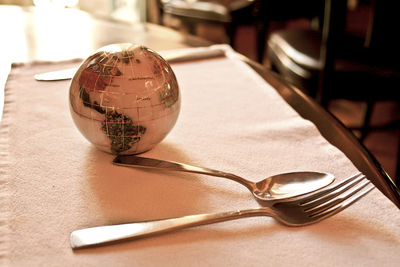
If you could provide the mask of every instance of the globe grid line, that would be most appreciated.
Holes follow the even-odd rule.
[[[132,62],[133,61],[129,59],[128,61],[131,67],[130,69],[131,75],[131,77],[134,77],[134,73],[133,69],[134,69]],[[133,56],[132,57],[133,59]]]
[[[96,103],[92,104],[90,100],[90,95],[87,93],[85,88],[81,86],[80,89],[80,97],[82,100],[87,99],[88,101],[83,101],[83,106],[90,109],[90,115],[91,121],[98,121],[101,125],[100,129],[102,129],[105,134],[111,141],[111,151],[117,153],[122,152],[131,149],[134,144],[140,141],[140,135],[145,133],[146,128],[139,124],[134,122],[132,119],[124,114],[117,112],[114,107],[105,106],[105,110]],[[97,120],[93,118],[93,110],[105,115],[104,120]],[[129,127],[133,133],[132,135],[125,135],[125,125],[132,125]],[[115,135],[110,133],[110,129],[114,131],[119,131],[121,124],[123,129],[122,134]],[[108,120],[109,116],[113,117],[117,116],[115,124]],[[88,118],[88,117],[76,111],[75,110],[75,114]],[[125,138],[131,140],[125,143]],[[130,120],[129,124],[124,121]],[[118,125],[120,127],[115,127],[114,125]],[[118,121],[122,118],[122,122]]]
[[[132,61],[133,57],[132,55],[132,60],[130,57],[129,59],[129,54],[128,56],[127,62],[130,64],[131,68],[130,66],[131,77],[134,77],[133,65]],[[139,120],[139,111],[136,106],[136,110],[138,117]],[[136,150],[135,148],[136,152],[138,149],[137,147],[139,146],[137,143]],[[120,88],[119,88],[120,90],[122,89]],[[138,124],[140,124],[139,121]],[[122,110],[124,110],[123,108]],[[138,143],[140,142],[136,142]]]
[[[146,109],[150,108],[152,109],[155,107],[164,106],[166,105],[162,103],[158,104],[152,104],[148,106],[139,107],[135,106],[129,107],[119,107],[103,105],[96,102],[94,103],[82,100],[82,104],[83,103],[89,108],[97,110],[94,108],[89,107],[92,106],[96,106],[100,108],[112,108],[113,111],[137,109],[138,110],[138,114],[140,113],[140,109]],[[147,122],[160,119],[170,115],[175,111],[173,109],[173,111],[166,113],[162,116],[156,117],[151,116],[153,117],[151,119],[143,120],[137,120],[137,122]],[[83,114],[76,112],[79,115],[85,118],[89,118]],[[101,122],[102,120],[97,119],[93,118],[94,122],[95,121]],[[82,99],[82,95],[78,97]],[[108,93],[105,89],[103,92],[107,92]],[[174,96],[170,96],[171,99]],[[108,123],[112,123],[114,122],[110,122]],[[81,93],[82,94],[82,90]]]
[[[128,150],[132,148],[133,145],[139,146],[137,145],[139,142],[141,137],[138,135],[140,131],[140,127],[141,127],[136,121],[136,125],[133,125],[133,121],[131,118],[132,124],[135,130],[132,132],[135,134],[127,138],[132,138],[133,142],[126,142],[129,144],[126,144],[125,139],[126,139],[125,128],[126,123],[125,122],[125,118],[127,117],[124,109],[122,109],[122,114],[123,122],[119,124],[122,129],[122,136],[117,136],[123,140],[121,140],[122,146],[122,151]],[[110,135],[109,130],[109,126],[108,121],[106,115],[105,126],[107,130],[107,136],[111,139],[113,144],[114,140],[118,137],[115,136],[115,139]],[[116,67],[118,60],[116,60],[115,59],[113,68],[117,68]],[[128,58],[126,62],[130,63],[131,65],[131,59]],[[110,77],[110,83],[108,84],[112,84],[112,81],[113,77]],[[112,145],[111,144],[112,150],[115,150]],[[113,106],[113,110],[115,113],[115,109]],[[124,146],[128,146],[127,150]]]
[[[112,143],[113,141],[113,140],[110,135],[109,130],[110,129],[108,125],[108,117],[109,116],[105,115],[105,124],[106,134],[111,140]],[[122,125],[122,129],[123,133],[122,142],[123,146],[125,146],[124,128],[125,128],[123,123]],[[112,81],[113,77],[110,77],[108,82],[107,85],[112,84]],[[117,64],[117,59],[116,61],[115,59],[114,64],[112,67],[115,68]],[[105,68],[106,64],[104,64],[103,67],[104,68],[102,74],[104,73]],[[104,114],[108,114],[108,107],[106,107],[106,113]],[[106,53],[103,53],[105,60],[106,58]],[[124,112],[122,115],[124,119],[125,115]],[[113,151],[112,145],[111,143],[111,148]],[[96,87],[96,83],[94,87],[95,89]],[[100,74],[98,77],[99,80],[100,76]],[[115,109],[112,110],[115,112]],[[97,83],[97,80],[96,81]]]

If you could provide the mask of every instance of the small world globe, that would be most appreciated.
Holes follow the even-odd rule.
[[[71,116],[75,124],[84,137],[100,150],[114,154],[136,154],[149,150],[164,139],[176,123],[180,109],[180,93],[176,77],[170,66],[159,54],[144,46],[129,44],[113,44],[101,48],[91,55],[82,63],[71,81],[69,93],[69,100]]]

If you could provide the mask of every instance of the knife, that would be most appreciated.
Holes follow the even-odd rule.
[[[159,53],[168,63],[172,63],[188,61],[193,60],[205,59],[225,56],[225,49],[220,49],[213,48],[211,49],[202,49],[194,50],[168,51],[164,51]],[[56,71],[47,72],[34,75],[35,80],[40,81],[50,81],[67,80],[72,79],[76,72],[78,68],[71,68],[67,69],[64,69]]]

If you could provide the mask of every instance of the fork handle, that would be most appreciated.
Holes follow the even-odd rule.
[[[150,221],[138,222],[123,224],[103,226],[88,228],[74,231],[71,233],[70,240],[71,247],[74,249],[82,248],[92,246],[96,246],[113,242],[121,241],[127,239],[133,239],[149,237],[154,235],[166,233],[186,228],[232,220],[246,217],[259,216],[272,216],[272,213],[270,209],[264,207],[255,209],[239,210],[227,212],[208,214],[202,214],[173,218]]]
[[[234,174],[225,172],[203,167],[194,166],[187,164],[169,161],[150,158],[136,156],[134,155],[118,155],[113,161],[114,164],[129,167],[137,167],[159,169],[163,170],[176,171],[195,173],[225,178],[236,181],[245,186],[252,192],[255,188],[254,183],[245,179]]]

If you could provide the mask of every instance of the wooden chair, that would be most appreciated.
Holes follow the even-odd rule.
[[[253,12],[255,12],[255,4],[258,0],[242,0],[220,1],[214,1],[200,0],[196,1],[184,0],[157,0],[159,12],[159,24],[163,24],[164,15],[168,15],[179,19],[188,29],[190,33],[195,34],[196,26],[201,23],[204,24],[213,24],[222,25],[225,29],[227,35],[231,46],[234,46],[234,41],[235,35],[238,25],[245,24],[251,24],[254,20]]]
[[[256,31],[256,39],[257,61],[262,63],[265,55],[266,40],[268,35],[270,25],[272,21],[277,22],[282,22],[293,19],[300,18],[319,18],[323,9],[322,0],[309,0],[305,1],[291,0],[268,1],[260,0],[163,0],[157,0],[159,13],[160,14],[158,23],[163,24],[164,15],[168,15],[179,19],[188,29],[190,33],[195,34],[196,27],[199,23],[203,23],[223,25],[229,40],[230,45],[235,49],[235,36],[237,29],[240,25],[251,25],[255,27]]]
[[[324,11],[324,0],[305,0],[307,1],[293,0],[266,1],[260,0],[258,4],[258,10],[257,14],[258,16],[255,21],[255,25],[257,30],[258,56],[258,61],[263,62],[265,55],[266,39],[267,41],[270,32],[271,24],[277,22],[281,24],[284,23],[299,19],[306,19],[312,21],[312,28],[316,30],[320,29]]]
[[[322,31],[286,29],[272,33],[268,40],[267,56],[270,64],[286,80],[317,99],[322,105],[327,106],[331,99],[346,99],[360,101],[365,101],[367,107],[361,127],[361,140],[365,137],[370,129],[370,120],[374,104],[378,101],[385,100],[400,101],[399,95],[400,83],[399,44],[396,37],[399,26],[397,15],[399,2],[395,0],[371,0],[370,22],[366,36],[362,39],[354,35],[350,35],[345,32],[346,0],[326,0],[325,10]]]

